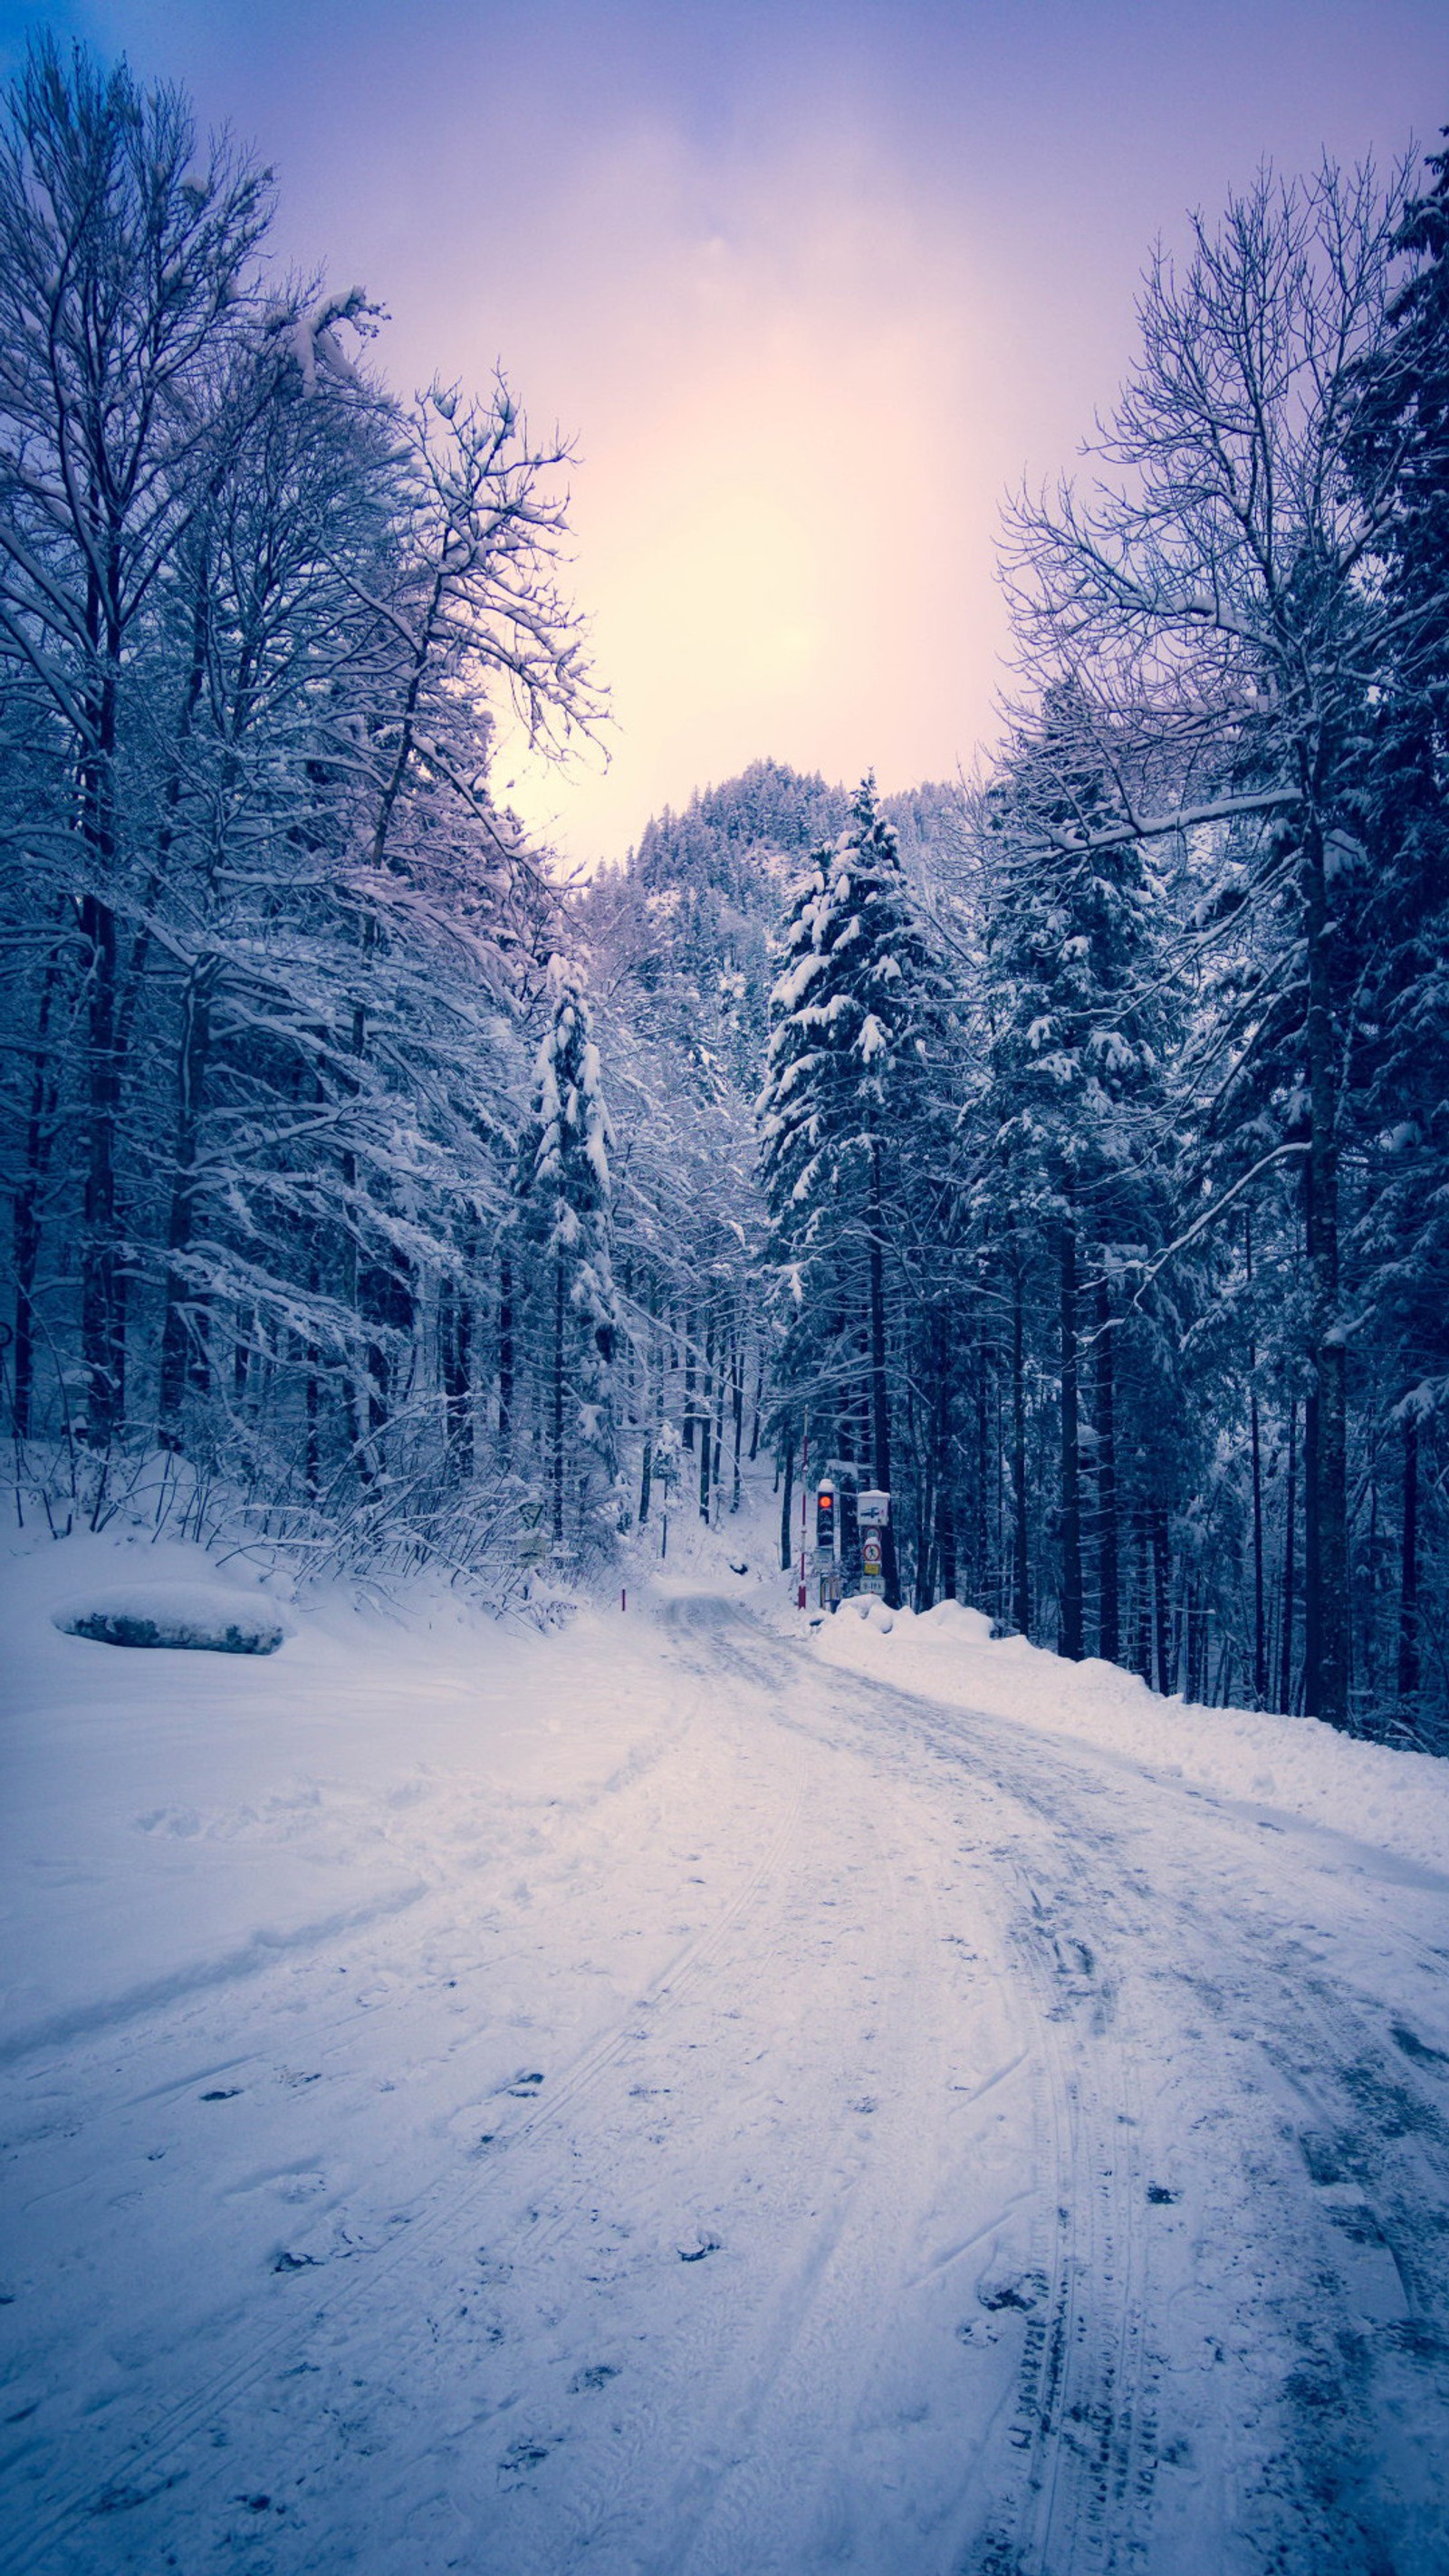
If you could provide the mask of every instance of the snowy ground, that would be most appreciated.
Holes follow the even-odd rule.
[[[1449,2565],[1449,1767],[1339,1743],[1314,1727],[1166,1709],[1117,1677],[994,1646],[954,1610],[881,1633],[846,1612],[812,1637],[770,1582],[695,1565],[550,1637],[515,1637],[440,1610],[427,1627],[341,1609],[300,1619],[273,1659],[124,1651],[54,1632],[51,1604],[130,1571],[185,1583],[181,1557],[95,1548],[26,1559],[0,1611],[16,1652],[6,1738],[5,2303],[5,2570],[523,2576],[586,2568],[603,2576],[1089,2576],[1423,2576]]]

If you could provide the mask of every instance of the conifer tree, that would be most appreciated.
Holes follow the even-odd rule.
[[[587,1002],[576,972],[557,954],[548,962],[548,1023],[537,1053],[530,1123],[520,1144],[517,1188],[522,1238],[533,1254],[532,1299],[535,1349],[547,1399],[544,1438],[554,1547],[566,1543],[566,1467],[579,1451],[613,1473],[613,1431],[610,1378],[617,1328],[610,1236],[611,1180],[608,1155],[612,1138]]]
[[[1161,1175],[1163,1003],[1154,997],[1153,889],[1139,846],[1102,831],[1109,802],[1088,709],[1069,684],[1049,689],[1037,728],[1021,737],[988,803],[995,850],[987,948],[997,1007],[986,1117],[990,1139],[978,1200],[987,1231],[1050,1245],[1056,1269],[1059,1412],[1058,1497],[1058,1643],[1073,1661],[1086,1652],[1084,1550],[1089,1535],[1097,1539],[1097,1650],[1111,1661],[1119,1654],[1119,1449],[1121,1285],[1128,1266],[1161,1237],[1167,1202]],[[1083,1468],[1088,1447],[1095,1470],[1095,1530],[1085,1528]],[[1088,1332],[1092,1357],[1091,1424],[1082,1362]]]
[[[794,1411],[806,1406],[831,1426],[839,1452],[864,1458],[875,1484],[889,1491],[892,1475],[891,1341],[900,1287],[898,1219],[929,1103],[928,1060],[944,1006],[943,982],[911,900],[892,827],[879,816],[873,779],[857,791],[847,831],[818,851],[796,894],[785,937],[785,966],[772,997],[773,1028],[760,1110],[763,1182],[772,1224],[770,1256],[785,1292],[786,1329],[778,1376]],[[894,1530],[885,1549],[887,1596],[899,1597]]]

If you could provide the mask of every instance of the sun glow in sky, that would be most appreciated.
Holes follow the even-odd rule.
[[[1008,488],[1067,469],[1131,355],[1135,282],[1154,235],[1180,239],[1185,206],[1214,208],[1266,158],[1297,169],[1319,153],[1387,158],[1449,119],[1449,18],[1428,0],[1220,0],[1210,9],[1143,0],[553,0],[67,0],[48,8],[0,0],[0,57],[14,61],[28,27],[47,23],[189,89],[203,123],[228,122],[278,170],[282,255],[368,289],[392,314],[376,354],[393,384],[487,379],[499,360],[537,425],[573,438],[574,585],[614,707],[607,759],[545,773],[510,763],[519,807],[577,861],[621,855],[652,811],[766,753],[846,779],[873,765],[888,789],[951,774],[992,733],[1010,640],[992,558],[998,506]]]

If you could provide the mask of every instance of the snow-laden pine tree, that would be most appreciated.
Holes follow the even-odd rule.
[[[1147,1366],[1142,1319],[1125,1310],[1124,1284],[1165,1228],[1163,1051],[1170,1014],[1159,991],[1162,957],[1154,927],[1155,889],[1139,846],[1109,830],[1112,806],[1088,708],[1069,685],[1048,691],[1037,725],[1021,737],[988,802],[992,848],[987,936],[994,1019],[991,1078],[985,1109],[989,1143],[978,1191],[979,1217],[996,1243],[1015,1241],[1023,1261],[1048,1250],[1055,1273],[1059,1399],[1058,1508],[1058,1644],[1071,1660],[1085,1653],[1085,1547],[1095,1538],[1098,1652],[1111,1661],[1119,1656],[1123,1500],[1118,1431],[1137,1427],[1117,1418],[1136,1381],[1119,1363],[1119,1340],[1141,1375]],[[1084,1334],[1091,1333],[1092,1383],[1083,1379]],[[1134,1496],[1137,1508],[1161,1509],[1160,1495]],[[1083,1487],[1086,1456],[1092,1467],[1090,1519]],[[1148,1410],[1162,1389],[1136,1387]]]
[[[520,1146],[517,1182],[520,1239],[524,1252],[536,1391],[543,1399],[540,1446],[545,1463],[554,1548],[563,1549],[571,1523],[577,1540],[598,1505],[597,1481],[615,1471],[611,1375],[618,1327],[611,1255],[609,1151],[613,1138],[602,1090],[600,1062],[581,981],[570,964],[557,954],[549,960],[546,990],[547,1022],[536,1058],[531,1117]],[[578,1516],[570,1510],[570,1471],[578,1475]]]
[[[1381,557],[1391,623],[1372,727],[1365,830],[1373,862],[1370,906],[1373,952],[1368,1121],[1372,1138],[1360,1245],[1376,1324],[1391,1354],[1384,1391],[1401,1443],[1400,1534],[1395,1692],[1402,1716],[1413,1722],[1424,1673],[1421,1565],[1424,1488],[1437,1484],[1436,1434],[1449,1398],[1449,1212],[1444,1183],[1449,1153],[1449,156],[1449,149],[1431,158],[1432,185],[1409,207],[1397,243],[1412,267],[1391,308],[1385,344],[1364,372],[1364,402],[1353,440],[1357,471],[1371,493],[1392,473],[1394,506],[1383,514]]]
[[[797,889],[785,932],[783,970],[774,988],[766,1080],[759,1103],[762,1178],[772,1225],[768,1255],[779,1283],[784,1331],[775,1377],[782,1408],[797,1420],[809,1413],[813,1454],[856,1458],[879,1488],[892,1488],[892,1364],[897,1354],[906,1263],[934,1101],[931,1078],[944,1013],[944,984],[902,870],[895,832],[879,812],[872,778],[855,794],[848,828],[818,852]],[[888,1598],[899,1598],[894,1529],[884,1550]]]

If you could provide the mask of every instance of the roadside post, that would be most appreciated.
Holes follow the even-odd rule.
[[[857,1496],[857,1522],[861,1536],[862,1567],[861,1589],[864,1594],[883,1596],[885,1591],[883,1556],[883,1533],[889,1522],[890,1493],[881,1489],[864,1489]]]
[[[662,1489],[660,1561],[667,1558],[669,1510],[673,1490],[679,1478],[677,1443],[674,1437],[672,1425],[666,1424],[663,1430],[671,1436],[666,1440],[662,1432],[656,1448],[653,1464],[653,1479]]]
[[[800,1466],[800,1553],[797,1598],[797,1608],[803,1611],[807,1606],[807,1538],[808,1516],[808,1420],[802,1424]]]

